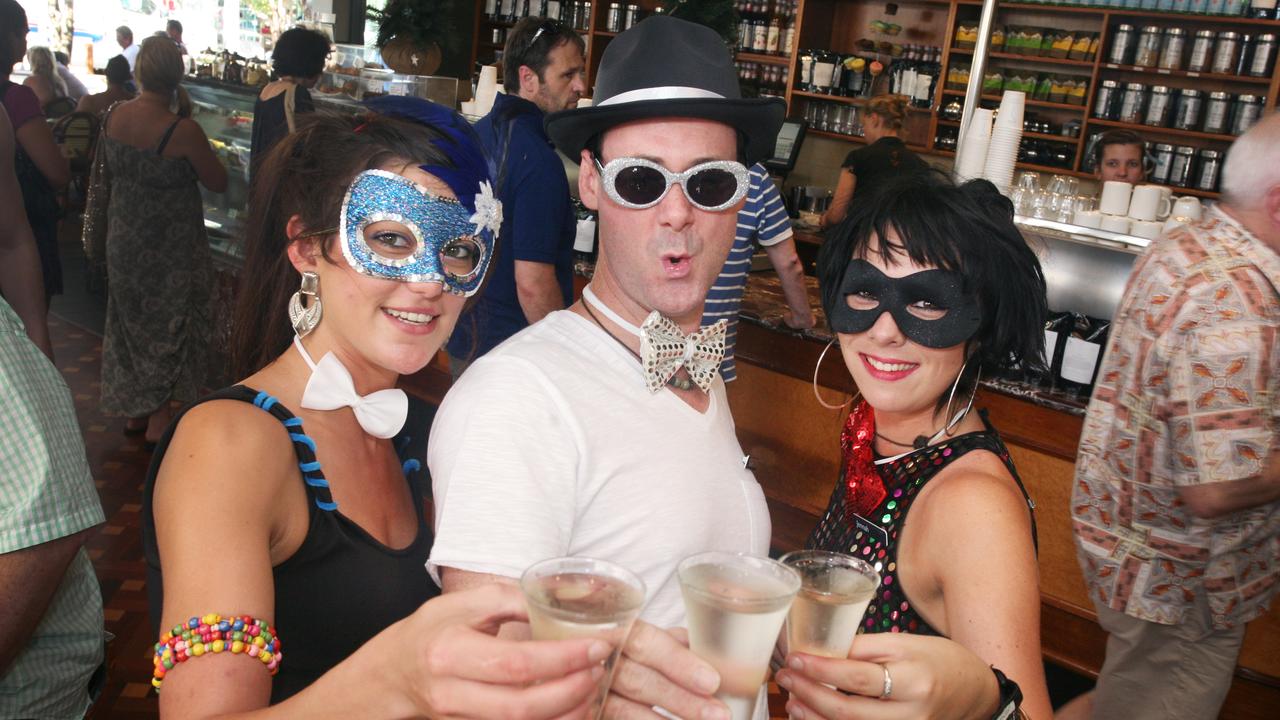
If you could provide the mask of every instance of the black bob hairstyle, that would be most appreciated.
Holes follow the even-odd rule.
[[[1044,322],[1047,315],[1046,284],[1041,265],[1013,222],[1013,204],[985,180],[972,180],[958,187],[940,173],[933,171],[899,177],[886,182],[870,197],[856,204],[844,221],[829,231],[819,253],[817,269],[824,309],[829,319],[836,304],[846,301],[839,294],[845,271],[852,258],[866,258],[872,236],[883,238],[892,230],[913,263],[959,272],[963,276],[966,290],[977,294],[983,315],[980,327],[966,345],[966,357],[970,358],[959,384],[959,393],[970,393],[979,371],[987,375],[1019,367],[1028,371],[1044,370]],[[887,265],[899,262],[901,253],[880,242],[877,253]]]
[[[321,32],[305,28],[296,27],[285,31],[277,40],[272,55],[272,69],[277,78],[287,76],[301,78],[308,78],[320,75],[324,68],[326,59],[332,49],[329,38]]]

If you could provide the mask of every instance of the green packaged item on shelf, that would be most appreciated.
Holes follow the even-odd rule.
[[[1002,72],[998,71],[985,73],[983,81],[982,94],[997,94],[1006,88],[1006,83]]]
[[[1011,90],[1023,92],[1030,96],[1035,93],[1037,86],[1037,75],[1033,72],[1024,72],[1020,74],[1014,74],[1007,78],[1004,85],[1004,90]]]
[[[1053,83],[1052,76],[1046,75],[1037,83],[1031,98],[1038,101],[1048,101],[1052,91]]]
[[[1012,54],[1024,54],[1027,41],[1027,36],[1023,29],[1017,26],[1010,25],[1006,29],[1005,52]]]

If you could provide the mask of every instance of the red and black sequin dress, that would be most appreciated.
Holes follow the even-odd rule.
[[[852,412],[842,434],[842,476],[833,493],[826,512],[806,542],[807,548],[846,553],[867,561],[881,574],[882,581],[867,609],[859,633],[897,632],[933,635],[941,635],[917,613],[900,584],[897,554],[899,537],[912,503],[927,483],[948,465],[971,451],[987,450],[997,455],[1014,478],[1030,509],[1034,506],[1019,477],[1006,447],[983,415],[986,431],[963,434],[912,452],[887,463],[873,465],[871,444],[874,439],[874,420],[869,408],[864,405]],[[1032,516],[1032,535],[1035,540],[1035,522]]]

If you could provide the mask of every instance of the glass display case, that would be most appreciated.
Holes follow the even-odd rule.
[[[257,88],[242,88],[207,82],[189,82],[184,83],[193,103],[192,117],[203,129],[216,155],[228,172],[228,185],[225,193],[214,193],[201,186],[205,215],[205,222],[214,255],[238,256],[240,252],[235,241],[241,234],[241,225],[247,213],[252,124]]]

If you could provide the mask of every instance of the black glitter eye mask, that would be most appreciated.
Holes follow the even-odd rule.
[[[936,269],[923,271],[899,278],[890,278],[870,263],[861,259],[853,259],[846,268],[837,302],[831,314],[831,326],[838,333],[860,333],[869,330],[883,313],[889,312],[905,336],[924,347],[945,348],[960,344],[971,338],[981,325],[982,315],[977,296],[964,290],[964,279],[958,272]],[[930,320],[913,315],[909,308],[918,302],[925,302],[946,313],[942,317]],[[877,302],[874,307],[861,310],[850,307],[847,300],[850,295],[860,295],[868,302]]]

